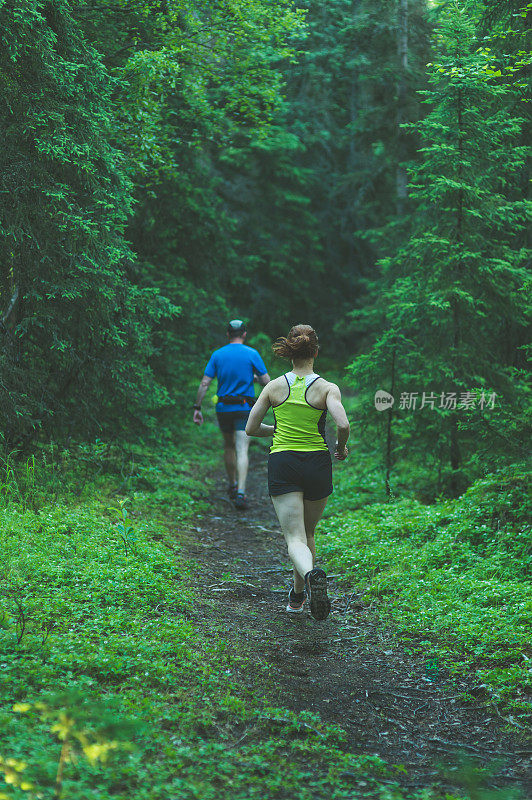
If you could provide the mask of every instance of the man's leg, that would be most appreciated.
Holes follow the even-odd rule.
[[[238,483],[238,493],[245,494],[245,490],[249,464],[248,452],[250,437],[246,434],[244,430],[235,430],[235,437],[236,459],[236,472]]]
[[[230,485],[234,485],[236,482],[236,463],[235,440],[235,432],[227,432],[223,431],[224,445],[224,462]]]
[[[288,549],[288,553],[294,568],[294,591],[298,593],[304,590],[304,576],[313,569],[313,554],[307,543],[307,536],[305,528],[303,494],[302,492],[291,492],[281,495],[273,496],[272,500]]]

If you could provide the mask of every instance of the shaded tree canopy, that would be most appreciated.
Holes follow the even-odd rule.
[[[311,321],[322,335],[324,359],[338,370],[350,363],[349,379],[360,400],[359,422],[383,444],[388,474],[409,451],[418,453],[430,491],[461,491],[480,468],[480,459],[522,458],[530,409],[526,372],[529,272],[527,147],[530,123],[526,114],[529,8],[519,1],[334,0],[330,2],[271,0],[185,2],[3,0],[0,4],[1,157],[0,425],[8,446],[29,446],[38,436],[162,436],[181,418],[190,379],[198,375],[211,348],[221,342],[227,317],[243,316],[263,342],[285,332],[293,322]],[[371,400],[375,390],[393,385],[395,391],[494,392],[502,399],[489,415],[435,412],[432,416],[376,415]]]

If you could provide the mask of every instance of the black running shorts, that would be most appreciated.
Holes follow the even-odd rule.
[[[268,461],[268,486],[270,495],[275,496],[295,491],[302,492],[305,500],[318,500],[328,496],[333,492],[332,477],[332,462],[329,450],[323,451],[302,452],[294,451],[281,451],[269,454]]]
[[[236,431],[244,431],[245,429],[250,412],[250,410],[247,406],[244,411],[222,412],[217,412],[217,417],[220,429],[225,433],[230,433]]]

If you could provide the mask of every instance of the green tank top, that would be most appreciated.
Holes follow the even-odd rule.
[[[281,403],[273,408],[275,422],[273,440],[270,453],[285,451],[311,452],[328,450],[324,436],[327,411],[322,409],[315,408],[307,402],[306,397],[307,389],[321,376],[314,374],[303,377],[297,377],[294,372],[285,373],[289,393],[287,398]]]

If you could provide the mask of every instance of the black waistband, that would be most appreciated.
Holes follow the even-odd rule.
[[[255,397],[239,395],[235,396],[225,395],[227,396],[218,397],[218,401],[224,404],[229,405],[243,405],[249,403],[252,407],[255,402]]]

